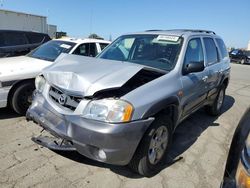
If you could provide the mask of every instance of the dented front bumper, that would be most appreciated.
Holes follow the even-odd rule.
[[[53,135],[63,140],[61,146],[67,150],[76,150],[81,154],[89,158],[106,163],[120,165],[125,165],[129,163],[142,137],[148,127],[155,118],[149,118],[149,119],[117,124],[113,124],[91,120],[85,119],[78,115],[64,115],[60,114],[54,110],[41,94],[36,94],[32,104],[27,113],[27,120],[32,120],[41,126]],[[47,139],[42,139],[42,145],[51,149],[60,149],[60,144],[55,145],[48,143]],[[39,143],[39,141],[35,143]]]

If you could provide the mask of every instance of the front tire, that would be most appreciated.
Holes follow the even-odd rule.
[[[31,104],[32,100],[32,94],[35,89],[34,82],[30,81],[31,82],[25,82],[20,85],[16,88],[15,89],[10,99],[11,101],[11,106],[15,112],[21,115],[25,115],[27,110]]]
[[[226,88],[225,84],[223,84],[220,89],[215,100],[212,105],[206,106],[206,110],[209,115],[216,116],[220,114],[221,112],[222,107],[224,102],[225,96],[225,92]]]
[[[157,116],[155,120],[152,124],[151,127],[147,130],[138,147],[129,165],[132,170],[138,173],[143,176],[150,177],[160,171],[168,150],[171,144],[172,138],[172,130],[171,132],[172,123],[171,119],[167,116],[163,114]]]

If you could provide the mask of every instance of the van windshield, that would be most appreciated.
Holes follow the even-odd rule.
[[[53,40],[46,43],[45,43],[29,53],[27,56],[40,59],[51,61],[55,61],[56,58],[62,53],[69,53],[71,50],[76,44],[76,43],[66,41],[54,40]]]
[[[110,45],[102,52],[98,55],[98,59],[99,58],[122,61],[139,64],[155,68],[163,70],[168,71],[172,70],[175,66],[182,44],[182,38],[176,36],[164,35],[156,35],[148,34],[146,35],[126,35],[120,37]]]

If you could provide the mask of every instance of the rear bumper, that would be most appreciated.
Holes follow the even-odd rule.
[[[95,160],[111,164],[122,165],[128,164],[132,157],[141,139],[149,125],[153,122],[154,118],[119,124],[112,124],[91,120],[85,119],[78,115],[62,115],[56,112],[46,101],[42,95],[36,94],[33,102],[27,113],[27,119],[32,120],[41,126],[53,135],[69,142],[67,143],[72,143],[72,150],[75,148],[78,152],[87,157]],[[104,152],[106,157],[100,157],[100,151]]]
[[[0,88],[0,108],[6,107],[7,105],[8,94],[10,90],[10,87],[2,87],[4,88]]]

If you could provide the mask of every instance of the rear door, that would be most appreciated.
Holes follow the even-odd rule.
[[[181,80],[182,80],[183,88],[183,96],[182,100],[183,106],[183,116],[186,116],[196,110],[205,100],[207,95],[206,90],[206,70],[203,70],[205,71],[192,73],[186,75],[182,75]],[[190,62],[204,63],[204,52],[201,39],[200,37],[196,37],[189,40],[186,51],[184,60],[183,67],[187,65]]]
[[[214,38],[210,37],[204,37],[203,40],[205,49],[207,70],[207,75],[208,77],[206,83],[207,84],[208,96],[210,96],[216,93],[218,88],[217,88],[222,78],[223,69],[222,68],[221,61],[222,63],[222,58],[220,57],[218,48],[214,40]]]

